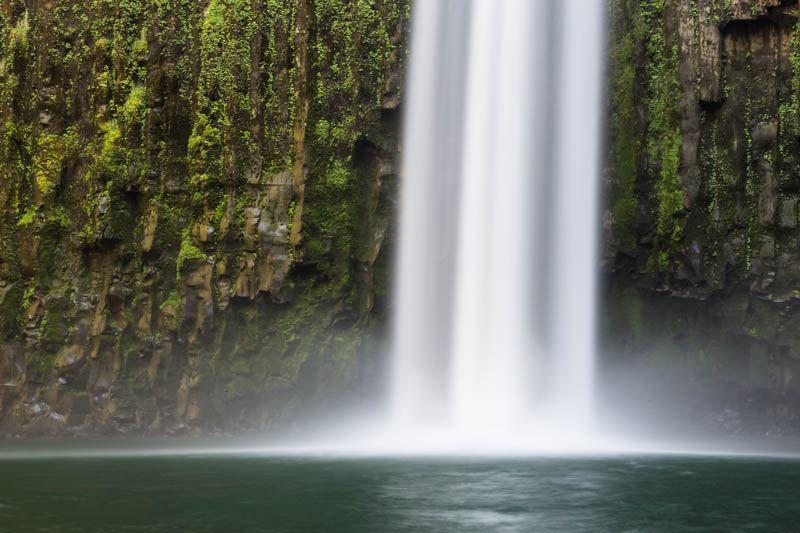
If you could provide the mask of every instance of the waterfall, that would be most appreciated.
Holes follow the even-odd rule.
[[[425,0],[415,2],[405,122],[392,386],[393,420],[402,433],[413,438],[436,434],[457,442],[476,443],[490,438],[502,441],[585,436],[591,422],[595,312],[595,287],[601,85],[604,7],[602,0]]]

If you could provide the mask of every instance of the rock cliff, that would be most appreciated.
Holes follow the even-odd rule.
[[[269,428],[292,419],[295,413],[335,403],[341,392],[380,379],[375,357],[388,286],[390,223],[394,212],[399,105],[409,5],[403,0],[1,0],[0,9],[0,433],[32,435],[135,432],[218,432]]]
[[[729,428],[774,434],[797,429],[800,424],[800,248],[798,224],[800,193],[800,124],[798,114],[800,91],[800,24],[797,1],[775,0],[614,0],[610,2],[609,157],[605,178],[608,202],[604,217],[607,320],[603,330],[607,357],[623,366],[656,367],[678,379],[699,405]]]
[[[382,344],[385,340],[399,148],[398,134],[409,12],[408,0],[0,0],[0,434],[37,434],[229,432],[285,426],[302,415],[329,408],[357,389],[381,389]],[[701,423],[729,432],[787,433],[800,427],[800,8],[796,0],[609,0],[607,163],[604,168],[602,365],[609,383],[649,375]]]

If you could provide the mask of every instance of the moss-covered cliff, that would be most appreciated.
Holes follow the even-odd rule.
[[[405,0],[0,0],[0,433],[155,432],[261,429],[290,419],[297,410],[322,405],[376,373],[372,356],[387,289],[387,243],[395,193],[399,93],[403,69],[408,6]]]
[[[325,408],[358,387],[381,387],[380,344],[384,338],[397,167],[399,114],[409,10],[408,0],[0,0],[0,433],[51,434],[136,431],[146,433],[237,431],[286,425],[301,411]],[[609,0],[608,157],[605,173],[603,339],[606,371],[645,369],[680,384],[691,405],[735,428],[748,416],[764,431],[784,431],[800,424],[800,21],[797,0]]]
[[[604,336],[607,352],[619,362],[670,369],[707,401],[716,389],[726,391],[710,410],[751,413],[763,430],[800,426],[800,247],[798,221],[800,198],[800,18],[797,0],[614,0],[610,1],[609,158],[605,176],[608,203],[604,219],[606,251],[604,261],[608,275]]]

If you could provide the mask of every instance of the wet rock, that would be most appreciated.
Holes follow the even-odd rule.
[[[798,205],[798,198],[785,198],[780,201],[779,216],[779,224],[782,229],[793,229],[797,227]]]
[[[84,348],[80,345],[72,345],[70,346],[64,346],[59,353],[56,360],[56,368],[62,368],[70,366],[83,360],[86,355]]]
[[[244,211],[244,225],[243,234],[245,249],[249,251],[256,251],[258,240],[258,225],[261,214],[261,210],[257,208],[246,208]]]
[[[158,210],[156,206],[152,206],[148,211],[144,221],[144,228],[143,232],[144,234],[142,242],[142,249],[145,253],[151,250],[154,241],[158,218]]]
[[[761,147],[770,147],[778,138],[778,124],[777,120],[770,120],[768,121],[760,122],[754,129],[752,135],[752,139],[754,146]]]
[[[780,6],[782,0],[730,0],[730,10],[732,14],[732,20],[749,21],[768,15],[768,8]]]
[[[721,33],[718,25],[715,11],[712,5],[707,3],[702,3],[699,7],[698,37],[699,41],[699,98],[701,102],[718,103],[723,101],[721,56],[722,52],[721,43]]]
[[[236,279],[234,287],[234,295],[239,297],[252,298],[256,296],[258,289],[258,276],[255,269],[256,259],[253,254],[250,254],[240,260],[239,265],[239,273]]]

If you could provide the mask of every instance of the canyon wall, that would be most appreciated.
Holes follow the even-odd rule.
[[[380,384],[379,360],[389,279],[391,229],[395,208],[400,96],[409,5],[403,0],[1,0],[0,9],[0,431],[6,434],[47,435],[98,433],[212,433],[265,429],[288,423],[300,412],[319,411],[336,404],[346,391]]]
[[[399,152],[400,112],[410,5],[404,0],[0,0],[0,434],[220,433],[278,428],[360,398],[365,402],[383,388]],[[638,382],[641,389],[656,382],[701,423],[729,432],[788,433],[800,425],[800,20],[797,0],[609,0],[607,163],[604,168],[602,362],[606,382]]]
[[[694,395],[697,403],[686,408],[712,414],[713,422],[737,432],[747,426],[758,434],[797,431],[800,424],[800,248],[798,222],[800,199],[800,124],[797,111],[800,94],[800,25],[797,1],[765,0],[614,0],[610,3],[608,161],[604,177],[608,200],[603,222],[606,282],[603,335],[605,353],[614,368],[658,368],[684,385],[671,396]]]

